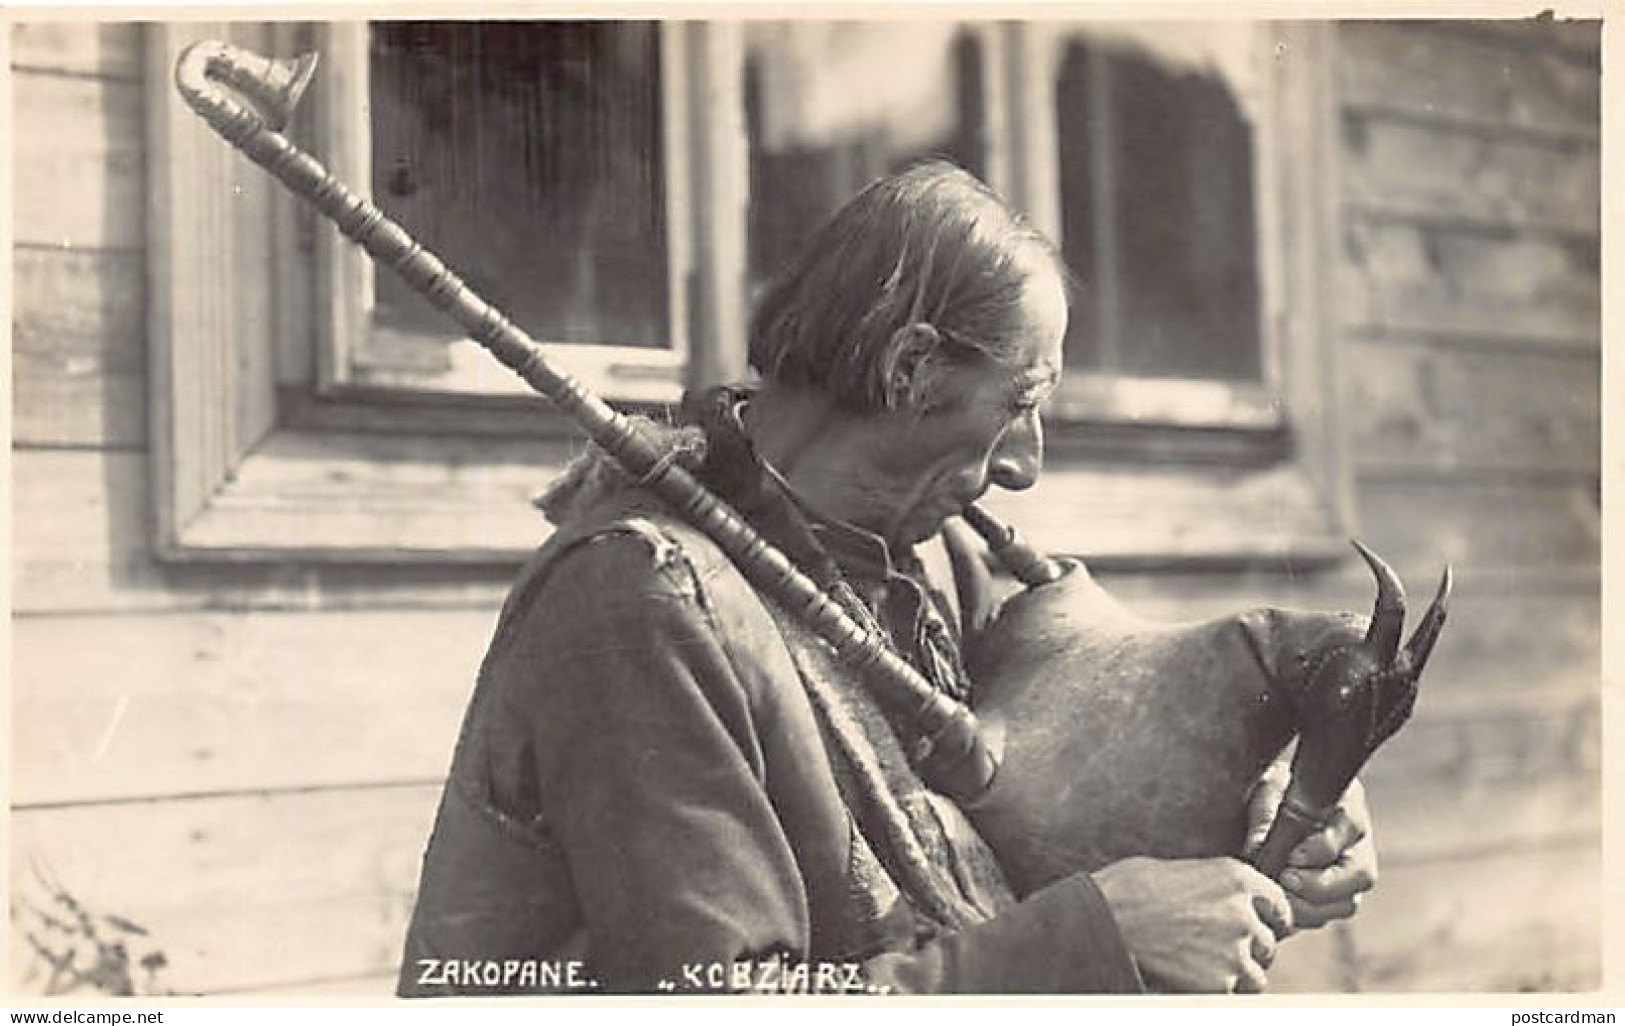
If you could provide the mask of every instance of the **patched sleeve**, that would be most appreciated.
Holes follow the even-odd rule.
[[[715,630],[704,594],[683,551],[656,532],[616,531],[582,544],[563,557],[525,617],[512,652],[520,685],[505,690],[506,714],[521,717],[533,734],[542,813],[564,852],[587,930],[590,962],[604,988],[619,991],[683,990],[685,966],[750,960],[806,951],[809,926],[805,890],[792,849],[765,791],[763,754],[746,692]]]

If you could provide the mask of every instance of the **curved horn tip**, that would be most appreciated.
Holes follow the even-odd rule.
[[[1378,583],[1378,604],[1380,609],[1396,606],[1403,608],[1405,600],[1405,592],[1403,586],[1394,570],[1382,559],[1357,539],[1350,539],[1351,544],[1359,553],[1370,568]]]
[[[1447,563],[1442,573],[1439,585],[1432,603],[1442,608],[1450,596],[1453,589],[1453,567]]]
[[[1442,574],[1437,591],[1406,647],[1406,657],[1412,677],[1421,673],[1427,662],[1447,618],[1448,601],[1453,585],[1453,574],[1452,569],[1448,564]]]
[[[1350,540],[1370,568],[1376,580],[1377,593],[1369,626],[1364,641],[1384,666],[1395,658],[1400,645],[1406,612],[1406,595],[1398,577],[1388,564],[1357,540]]]

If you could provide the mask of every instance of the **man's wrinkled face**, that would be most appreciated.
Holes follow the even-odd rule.
[[[886,513],[879,533],[894,545],[913,545],[934,535],[948,518],[986,493],[992,485],[1020,491],[1036,482],[1043,463],[1043,438],[1038,407],[1060,379],[1068,310],[1064,288],[1054,273],[1037,275],[1026,286],[1022,301],[1023,327],[1009,360],[975,359],[945,373],[938,400],[928,412],[908,416],[894,431],[894,438],[883,443],[879,467]]]

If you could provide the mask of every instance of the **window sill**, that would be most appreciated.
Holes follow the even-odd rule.
[[[167,547],[166,556],[178,561],[504,565],[521,563],[551,530],[531,502],[581,448],[580,441],[467,436],[459,438],[361,432],[276,431],[250,453]],[[1046,551],[1080,557],[1101,569],[1186,569],[1291,564],[1297,568],[1332,563],[1346,554],[1340,524],[1306,472],[1288,461],[1262,467],[1097,463],[1058,466],[1031,492],[990,494],[986,504]]]
[[[1050,414],[1056,419],[1072,421],[1116,421],[1184,428],[1229,428],[1241,430],[1269,430],[1285,426],[1285,410],[1272,389],[1255,382],[1173,378],[1141,378],[1070,372],[1050,405]]]

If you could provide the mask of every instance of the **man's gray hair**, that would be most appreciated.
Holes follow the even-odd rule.
[[[928,161],[875,181],[847,203],[817,232],[795,262],[766,292],[751,320],[749,362],[769,382],[818,388],[849,409],[869,411],[896,406],[898,398],[889,378],[900,348],[922,335],[940,344],[940,356],[1006,358],[1022,325],[1021,304],[1025,287],[1036,276],[1053,272],[1064,287],[1071,283],[1056,248],[976,177],[945,161]]]

